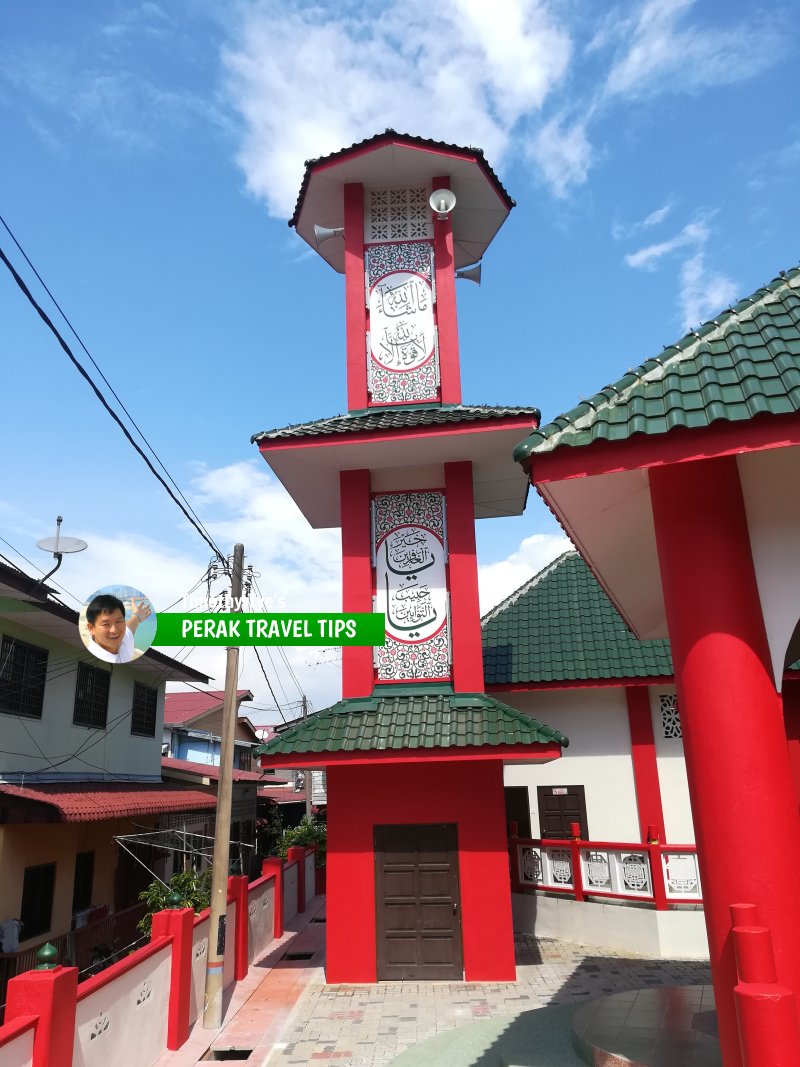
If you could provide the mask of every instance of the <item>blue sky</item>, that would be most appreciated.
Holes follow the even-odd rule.
[[[338,532],[309,530],[248,442],[252,432],[344,410],[343,281],[287,228],[306,160],[387,128],[481,147],[518,204],[485,257],[483,286],[458,285],[464,402],[538,405],[547,421],[798,261],[800,122],[792,101],[800,14],[794,5],[760,7],[729,0],[652,0],[609,5],[587,0],[443,0],[434,11],[425,3],[233,3],[194,0],[28,4],[7,0],[0,14],[0,110],[4,164],[0,169],[0,210],[95,358],[220,544],[243,539],[264,593],[283,597],[289,610],[336,610],[339,602]],[[3,269],[0,275],[4,456],[0,501],[0,537],[45,568],[34,542],[52,533],[56,514],[65,515],[64,532],[88,540],[89,550],[65,562],[61,581],[79,599],[109,582],[132,583],[163,607],[193,585],[206,567],[209,551],[147,472]],[[560,532],[534,498],[523,518],[478,524],[484,608],[522,582],[563,548]],[[286,653],[317,708],[339,696],[334,654]],[[49,311],[52,307],[4,230],[0,245]],[[271,702],[251,652],[241,674],[264,707]],[[298,699],[297,688],[276,655],[279,701]],[[200,649],[188,661],[222,679],[221,658]],[[0,551],[30,569],[6,544]]]

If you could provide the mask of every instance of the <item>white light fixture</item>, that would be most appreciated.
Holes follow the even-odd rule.
[[[332,228],[325,227],[315,224],[314,229],[315,242],[318,248],[325,242],[334,237],[340,237],[344,235],[344,227]]]
[[[445,220],[452,212],[457,202],[455,194],[449,189],[436,189],[432,193],[429,199],[429,204],[432,210],[440,221]]]

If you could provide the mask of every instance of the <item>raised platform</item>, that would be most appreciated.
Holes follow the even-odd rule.
[[[572,1018],[573,1046],[583,1061],[591,1067],[722,1067],[722,1057],[717,1035],[717,1021],[712,987],[707,985],[670,986],[619,993],[597,999],[580,1007]]]

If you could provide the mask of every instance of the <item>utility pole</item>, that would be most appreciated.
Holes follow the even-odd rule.
[[[313,785],[313,771],[310,767],[305,770],[305,799],[306,821],[310,823],[312,819]],[[308,704],[307,697],[303,694],[302,701],[302,717],[304,721],[307,717],[308,711]]]
[[[226,935],[227,885],[229,870],[232,800],[233,761],[236,721],[236,695],[238,675],[238,647],[228,647],[227,654],[216,819],[210,909],[209,939],[207,956],[203,1028],[218,1029],[222,1024],[223,974]],[[234,546],[231,582],[231,610],[241,611],[244,547],[241,543]]]

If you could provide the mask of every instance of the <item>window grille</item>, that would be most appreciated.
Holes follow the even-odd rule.
[[[48,655],[48,650],[19,640],[12,636],[4,635],[0,647],[0,711],[24,717],[41,719],[43,707]]]
[[[132,711],[131,734],[148,737],[155,737],[157,701],[157,690],[135,681],[133,692],[133,706]]]
[[[73,717],[73,724],[96,729],[106,729],[110,681],[110,672],[81,662],[78,667]]]
[[[677,703],[677,698],[675,694],[664,694],[660,696],[660,705],[663,733],[664,739],[678,739],[682,738],[682,730]]]

